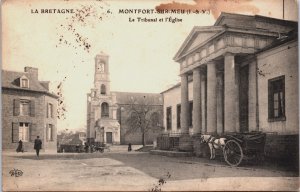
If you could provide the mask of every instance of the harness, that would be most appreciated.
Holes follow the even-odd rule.
[[[219,149],[215,147],[222,147],[220,140],[221,139],[218,139],[212,136],[210,136],[207,140],[206,144],[207,143],[211,143],[213,148],[215,149]],[[218,140],[216,144],[215,140]]]

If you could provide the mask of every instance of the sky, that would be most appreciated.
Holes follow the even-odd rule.
[[[67,0],[7,0],[2,2],[2,70],[23,71],[25,66],[37,67],[39,71],[39,80],[51,82],[50,90],[56,93],[58,84],[62,83],[62,92],[66,108],[65,119],[58,120],[58,130],[84,130],[86,123],[86,94],[93,88],[94,74],[94,57],[102,51],[109,55],[109,65],[111,85],[111,91],[159,93],[179,82],[179,64],[173,61],[174,56],[194,26],[209,26],[213,25],[221,11],[252,15],[255,14],[283,19],[283,0],[189,0],[184,1],[134,0],[114,1],[95,0],[91,1]],[[155,9],[155,7],[173,8],[178,7],[193,7],[199,10],[210,10],[202,14],[140,14],[136,13],[130,14],[123,14],[118,11],[122,9]],[[285,0],[285,19],[298,21],[298,2],[294,0]],[[45,9],[73,9],[74,13],[51,13],[45,13]],[[162,18],[164,22],[137,22],[138,17],[151,19]],[[182,22],[171,23],[164,20],[169,17],[182,19]]]

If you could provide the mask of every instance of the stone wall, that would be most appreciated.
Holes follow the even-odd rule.
[[[298,82],[298,45],[296,40],[294,42],[286,44],[276,48],[266,51],[258,56],[258,72],[259,70],[258,79],[258,95],[259,117],[259,131],[268,132],[276,132],[279,134],[299,134],[299,105],[298,101],[299,97],[298,90],[299,85]],[[268,116],[268,80],[283,75],[285,76],[285,120],[273,121],[269,121]]]
[[[163,111],[164,115],[163,116],[163,124],[166,132],[167,131],[173,131],[173,132],[178,130],[177,125],[177,105],[180,104],[181,104],[181,90],[179,85],[178,87],[174,87],[174,88],[169,90],[169,91],[163,93],[163,101],[164,99]],[[171,107],[172,109],[172,125],[170,130],[167,130],[166,113],[168,107]],[[189,82],[188,86],[189,90],[189,101],[193,101],[193,82]]]

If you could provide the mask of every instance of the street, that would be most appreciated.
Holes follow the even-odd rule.
[[[148,191],[161,189],[162,191],[167,190],[284,190],[297,190],[299,187],[299,181],[298,172],[270,167],[258,167],[253,165],[238,167],[229,167],[224,162],[218,161],[209,161],[208,159],[192,157],[169,157],[154,155],[144,152],[112,151],[111,152],[97,153],[90,154],[86,153],[42,154],[38,160],[34,153],[3,153],[2,159],[3,163],[3,190],[29,190],[38,191],[45,190],[49,191],[53,190],[58,191],[66,190],[87,191],[85,190],[102,191],[109,190]],[[14,169],[21,170],[23,174],[17,177],[9,173]]]

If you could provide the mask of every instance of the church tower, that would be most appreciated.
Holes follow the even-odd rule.
[[[100,54],[96,55],[95,60],[95,67],[94,84],[94,88],[97,89],[97,94],[100,95],[109,95],[110,93],[110,88],[109,69],[109,56],[101,52]]]
[[[99,144],[103,143],[108,144],[120,144],[120,126],[116,118],[117,108],[115,96],[110,91],[109,66],[109,56],[101,51],[95,58],[94,79],[94,88],[92,88],[90,93],[87,94],[87,139],[89,143]]]

